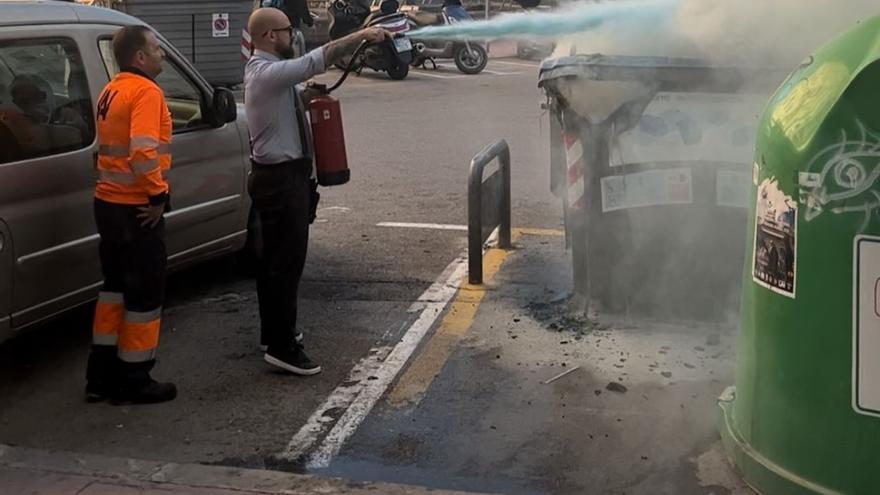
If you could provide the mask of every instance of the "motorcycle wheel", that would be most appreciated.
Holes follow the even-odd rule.
[[[409,64],[398,64],[390,66],[387,71],[391,79],[396,80],[402,80],[406,78],[408,74],[409,70]]]
[[[484,70],[488,62],[488,55],[485,49],[482,45],[474,43],[470,45],[473,56],[469,55],[466,45],[461,45],[456,52],[454,58],[455,65],[462,73],[471,75],[480,73]]]

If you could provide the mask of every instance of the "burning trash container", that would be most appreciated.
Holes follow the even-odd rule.
[[[551,186],[563,200],[567,239],[572,251],[576,294],[594,311],[660,319],[734,322],[738,312],[755,135],[760,114],[773,90],[784,80],[785,72],[716,66],[694,59],[628,56],[578,55],[544,61],[539,83],[548,97],[551,116]]]
[[[772,97],[759,126],[750,197],[740,333],[737,348],[736,385],[722,396],[722,435],[726,447],[749,484],[766,494],[825,493],[867,494],[880,492],[880,351],[880,90],[880,21],[880,16],[862,24],[817,51],[798,68]]]

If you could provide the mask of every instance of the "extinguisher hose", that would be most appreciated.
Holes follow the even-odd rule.
[[[360,44],[354,52],[350,59],[349,63],[345,69],[343,74],[339,80],[333,85],[326,90],[327,94],[335,90],[342,85],[347,78],[350,73],[354,68],[358,57],[363,51],[366,47],[368,41],[364,40]]]

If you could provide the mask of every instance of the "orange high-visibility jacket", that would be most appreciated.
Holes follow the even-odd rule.
[[[171,140],[172,126],[171,117],[162,90],[153,80],[132,72],[119,72],[103,90],[97,104],[97,134],[99,142],[96,197],[107,202],[130,205],[161,204],[166,201],[169,188],[164,175],[171,165]]]

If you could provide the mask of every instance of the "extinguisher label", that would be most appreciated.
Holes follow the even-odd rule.
[[[323,109],[323,120],[330,120],[331,115],[330,111],[325,109],[324,111]]]
[[[880,347],[880,237],[859,236],[855,239],[854,258],[853,320],[854,330],[854,407],[858,413],[880,416],[880,361],[877,357],[877,351]]]

